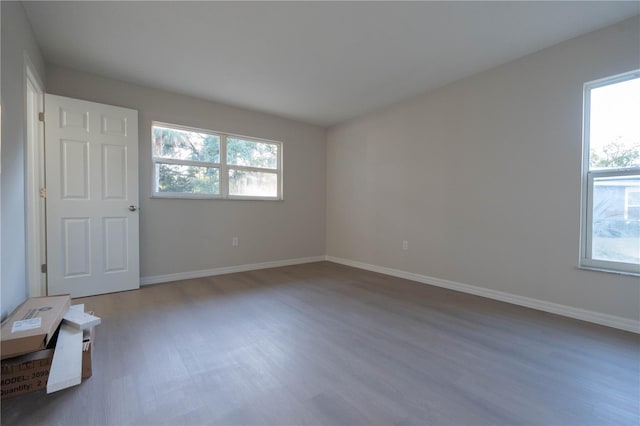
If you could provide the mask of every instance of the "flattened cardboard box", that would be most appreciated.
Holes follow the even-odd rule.
[[[1,384],[1,399],[16,396],[46,388],[47,381],[53,356],[54,349],[46,349],[2,361]]]
[[[0,346],[1,359],[11,358],[20,355],[45,349],[58,327],[64,315],[69,308],[71,299],[69,295],[29,298],[12,313],[2,324],[0,331],[1,335]]]

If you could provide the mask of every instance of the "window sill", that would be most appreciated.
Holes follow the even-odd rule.
[[[224,198],[220,196],[189,195],[161,195],[157,194],[149,197],[149,199],[163,199],[186,200],[207,200],[230,201],[285,201],[281,198],[269,197],[253,197],[231,196]]]
[[[589,266],[581,265],[580,265],[576,268],[583,270],[593,271],[597,272],[610,273],[621,275],[637,277],[640,277],[640,273],[633,272],[627,271],[614,270],[600,267]]]

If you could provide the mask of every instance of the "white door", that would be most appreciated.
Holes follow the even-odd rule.
[[[45,94],[46,205],[47,265],[47,286],[49,295],[68,294],[79,297],[139,288],[139,262],[138,171],[138,142],[137,111],[85,101]]]

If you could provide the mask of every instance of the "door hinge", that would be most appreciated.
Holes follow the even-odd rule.
[[[40,198],[46,198],[46,188],[42,187],[44,188],[40,188],[39,193]]]
[[[38,116],[39,121],[44,122],[45,120],[45,116],[44,112],[40,112],[39,111]]]
[[[47,264],[41,264],[41,273],[47,273]]]

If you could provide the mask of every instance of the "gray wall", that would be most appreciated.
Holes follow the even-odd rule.
[[[325,129],[269,115],[99,77],[59,67],[48,67],[47,72],[47,89],[49,93],[135,109],[139,111],[140,243],[141,276],[146,277],[263,262],[324,255],[325,251],[326,141]],[[284,201],[249,201],[162,199],[151,198],[151,124],[152,120],[212,130],[283,141]],[[239,247],[231,247],[232,236],[239,237]]]
[[[0,258],[1,300],[1,315],[2,319],[27,297],[28,291],[26,277],[25,183],[25,161],[26,135],[25,106],[25,68],[24,51],[28,54],[40,77],[44,77],[44,63],[21,4],[16,2],[1,1],[0,5],[1,9],[1,84],[2,110],[1,183],[0,196],[1,216],[0,243],[3,251]]]
[[[640,318],[640,288],[638,278],[578,269],[579,241],[582,108],[583,83],[640,67],[640,19],[635,18],[560,44],[407,101],[329,129],[327,163],[327,255],[481,287],[631,319]],[[401,251],[401,240],[409,240],[409,251]]]

